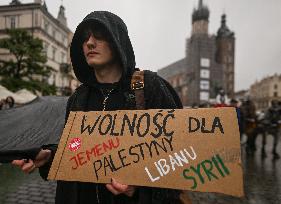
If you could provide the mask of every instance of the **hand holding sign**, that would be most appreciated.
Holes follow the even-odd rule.
[[[124,194],[130,197],[132,197],[136,189],[136,187],[134,186],[130,186],[118,183],[115,179],[112,178],[111,183],[112,184],[106,184],[106,188],[115,195]]]
[[[21,168],[23,172],[28,173],[32,173],[35,169],[40,167],[47,163],[50,160],[51,156],[51,151],[46,149],[47,150],[43,150],[43,148],[37,155],[34,161],[30,159],[26,160],[25,159],[19,160],[14,160],[12,163],[12,164]]]

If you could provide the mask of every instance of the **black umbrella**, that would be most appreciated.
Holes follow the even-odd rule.
[[[62,133],[65,120],[65,112],[67,100],[67,97],[51,96],[44,97],[40,97],[25,105],[10,109],[0,111],[0,163],[9,162],[15,159],[34,159],[34,158],[40,150],[42,145],[51,144],[57,144]]]

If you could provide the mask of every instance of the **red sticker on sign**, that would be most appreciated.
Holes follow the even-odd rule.
[[[78,150],[81,146],[81,139],[79,138],[73,138],[70,142],[68,146],[70,150],[70,151],[74,151]]]

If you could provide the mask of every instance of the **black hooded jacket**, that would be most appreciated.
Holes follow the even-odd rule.
[[[82,22],[78,26],[74,34],[71,46],[71,59],[75,74],[78,79],[82,84],[77,88],[75,92],[68,100],[66,111],[66,120],[70,111],[101,111],[103,108],[104,92],[107,90],[112,90],[109,95],[106,106],[106,110],[122,110],[135,109],[134,92],[130,89],[131,77],[135,70],[135,58],[133,49],[130,41],[125,23],[118,16],[106,11],[95,11],[86,16]],[[56,203],[79,204],[83,204],[106,203],[110,204],[143,203],[147,204],[166,203],[177,203],[179,195],[179,191],[166,189],[143,187],[139,187],[132,198],[122,195],[115,196],[107,190],[104,184],[58,181],[57,186]],[[88,65],[85,59],[82,48],[82,42],[83,28],[88,27],[95,24],[103,25],[111,37],[111,42],[118,55],[123,68],[122,78],[119,82],[112,84],[101,84],[97,81],[92,67]],[[144,92],[146,109],[159,109],[182,108],[180,100],[176,93],[168,83],[154,73],[146,70],[144,76],[145,85]],[[50,163],[40,168],[40,173],[42,177],[46,179],[50,167]],[[57,146],[52,145],[44,147],[51,149],[54,154]]]

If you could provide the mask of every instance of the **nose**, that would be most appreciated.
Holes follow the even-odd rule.
[[[89,39],[87,40],[86,44],[89,49],[94,48],[96,47],[97,41],[93,35],[90,35]]]

